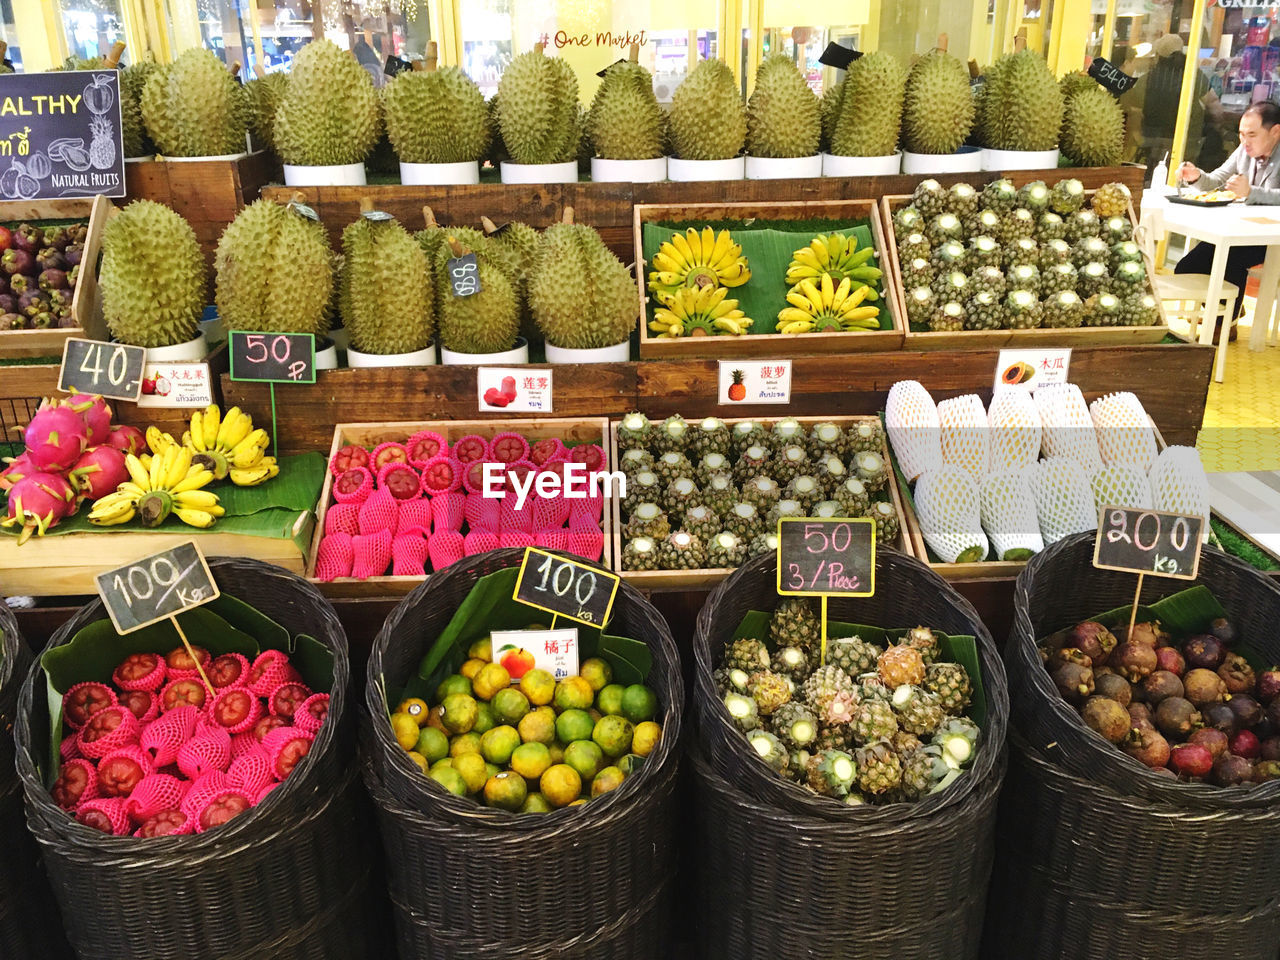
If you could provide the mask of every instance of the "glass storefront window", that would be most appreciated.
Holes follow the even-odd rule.
[[[62,0],[61,9],[65,36],[70,55],[87,59],[105,55],[117,41],[127,42],[120,0]],[[129,51],[126,47],[122,62],[129,63]]]
[[[5,56],[9,61],[15,71],[22,72],[22,60],[20,47],[17,40],[17,34],[11,0],[0,0],[0,37],[7,45]]]

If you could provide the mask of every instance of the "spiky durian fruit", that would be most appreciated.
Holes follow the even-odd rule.
[[[454,294],[448,271],[448,262],[466,252],[466,248],[458,244],[456,238],[452,238],[436,251],[433,271],[436,278],[436,296],[441,345],[452,351],[478,354],[502,352],[514,348],[520,325],[520,306],[516,290],[507,274],[490,255],[488,250],[475,250],[480,292],[462,298]]]
[[[587,119],[587,132],[597,157],[609,159],[648,159],[662,156],[664,136],[664,113],[655,96],[651,73],[639,63],[628,60],[616,63],[608,68],[594,97]]]
[[[824,89],[819,105],[821,128],[821,149],[826,152],[832,152],[832,144],[835,128],[842,113],[847,78],[847,77]]]
[[[234,79],[218,56],[205,48],[193,48],[184,52],[172,63],[159,68],[146,81],[141,98],[141,112],[148,130],[160,153],[180,157],[211,156],[244,153],[248,118],[247,100],[243,89]]]
[[[1075,166],[1110,166],[1119,164],[1122,158],[1125,129],[1124,113],[1118,101],[1107,91],[1095,82],[1068,97],[1064,107],[1061,138],[1062,153]]]
[[[487,153],[492,137],[487,108],[482,94],[476,84],[459,67],[445,67],[437,70],[405,71],[396,76],[383,91],[382,97],[387,134],[396,154],[403,163],[456,163],[481,160]]]
[[[373,221],[362,216],[344,230],[342,242],[343,256],[341,311],[353,348],[366,353],[381,354],[407,353],[423,349],[431,343],[434,331],[433,292],[427,257],[413,237],[395,220]]]
[[[900,130],[906,75],[900,63],[889,53],[878,51],[866,54],[850,65],[843,87],[845,93],[833,126],[830,141],[830,153],[843,156],[887,156],[896,152]]]
[[[1057,148],[1063,113],[1062,94],[1054,77],[1042,55],[1032,50],[1024,50],[1001,57],[987,70],[978,122],[982,142],[989,147],[1002,150],[1043,151]]]
[[[245,94],[247,99],[249,115],[249,126],[255,146],[275,151],[275,138],[274,133],[275,115],[288,88],[289,74],[282,72],[273,72],[255,78],[245,85]]]
[[[323,226],[298,214],[292,209],[263,198],[246,207],[224,231],[215,254],[216,291],[215,298],[220,316],[228,329],[321,334],[325,333],[327,308],[333,291],[333,257]]]
[[[747,132],[746,112],[737,83],[729,66],[720,59],[709,59],[698,63],[674,92],[669,112],[668,129],[674,155],[681,159],[696,160],[731,159],[742,152]]]
[[[754,87],[747,105],[747,153],[752,156],[780,158],[812,156],[818,152],[821,130],[818,99],[791,58],[785,54],[774,53],[766,56],[759,66]]]
[[[578,87],[572,68],[561,57],[549,57],[538,49],[516,56],[505,69],[499,82],[497,116],[504,143],[513,161],[522,164],[544,164],[566,162],[576,158],[579,145],[579,127],[577,115]]]
[[[982,527],[979,491],[973,474],[955,464],[944,464],[940,469],[927,472],[918,479],[914,493],[915,503],[923,535],[927,544],[946,563],[981,561],[987,557],[988,542]]]
[[[529,306],[535,321],[549,343],[558,347],[579,349],[604,347],[626,342],[635,326],[638,310],[635,298],[635,282],[630,272],[605,245],[595,230],[587,226],[561,223],[551,226],[544,233],[543,248],[529,281]]]
[[[277,111],[274,131],[277,150],[284,162],[293,165],[342,165],[363,162],[377,144],[382,128],[378,97],[370,75],[352,55],[329,40],[317,40],[305,45],[295,57],[288,88]]]
[[[147,80],[158,68],[153,60],[143,60],[121,69],[119,78],[121,95],[122,136],[124,157],[146,156],[155,152],[155,145],[146,128],[141,111],[141,96]]]
[[[129,204],[107,223],[102,236],[102,258],[98,279],[104,317],[109,330],[120,342],[147,347],[157,347],[184,343],[194,338],[205,303],[206,267],[196,235],[185,219],[164,205],[140,199]]]
[[[961,60],[943,51],[935,50],[918,59],[909,72],[905,88],[902,137],[904,148],[912,153],[931,154],[948,154],[956,152],[969,136],[974,120],[974,103],[970,88],[968,69]]]

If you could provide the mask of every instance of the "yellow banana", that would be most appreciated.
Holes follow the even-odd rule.
[[[714,255],[715,246],[717,238],[716,232],[709,226],[705,226],[702,232],[699,252],[704,261],[708,263],[714,264],[715,260]]]
[[[191,446],[198,451],[205,450],[204,437],[204,411],[196,411],[191,415],[189,431],[184,432],[182,439],[183,444]]]
[[[696,263],[697,259],[685,234],[678,233],[673,234],[670,243],[684,261],[686,265],[692,265]]]
[[[203,489],[195,489],[173,494],[174,503],[188,508],[207,510],[214,512],[213,508],[222,509],[218,506],[219,498],[214,492]]]
[[[149,488],[149,477],[147,472],[143,467],[139,459],[134,454],[126,454],[126,467],[133,482],[141,488],[145,489]]]
[[[184,508],[175,506],[172,511],[180,520],[188,525],[199,528],[208,528],[213,524],[215,519],[213,515],[207,511]]]
[[[202,424],[203,428],[203,444],[206,450],[215,446],[221,427],[219,407],[215,404],[211,404],[205,411]]]
[[[214,479],[212,472],[204,468],[193,465],[185,477],[172,487],[170,492],[176,495],[196,490],[206,485]]]
[[[153,425],[148,427],[145,433],[145,437],[148,449],[154,454],[160,453],[166,448],[176,443],[172,435],[162,431]]]
[[[682,232],[672,234],[653,255],[651,265],[654,269],[648,274],[648,289],[652,295],[671,294],[684,287],[721,286],[731,287],[745,283],[750,276],[750,271],[740,245],[734,242],[731,234],[727,231],[716,232],[714,228],[705,225],[701,230],[691,226]]]
[[[239,486],[254,486],[274,477],[280,472],[274,457],[264,457],[260,462],[248,469],[231,468],[228,475],[232,482]]]
[[[722,230],[716,238],[715,238],[709,260],[713,267],[718,267],[725,263],[727,255],[734,244],[730,233],[726,230]]]
[[[819,264],[824,268],[828,266],[830,257],[829,252],[825,244],[820,239],[816,238],[810,242],[810,246],[814,253]]]

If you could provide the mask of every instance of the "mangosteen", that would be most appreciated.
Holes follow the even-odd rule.
[[[1256,681],[1255,671],[1243,657],[1235,653],[1227,652],[1224,657],[1223,662],[1217,669],[1218,674],[1226,684],[1227,692],[1233,695],[1253,692]]]
[[[0,271],[0,294],[6,294],[10,292],[9,276]]]
[[[31,289],[19,297],[19,310],[29,316],[33,316],[38,313],[50,311],[51,303],[47,294],[37,289]]]
[[[1095,667],[1095,694],[1114,701],[1123,707],[1128,707],[1132,700],[1132,688],[1129,682],[1113,672],[1106,673],[1099,675]]]
[[[1156,670],[1142,680],[1141,685],[1141,698],[1154,706],[1166,699],[1172,697],[1182,697],[1184,693],[1183,684],[1176,674],[1164,670]]]
[[[51,247],[45,247],[36,254],[36,263],[39,270],[52,269],[50,268],[61,269],[65,266],[65,261],[61,252]]]
[[[74,289],[78,282],[80,268],[80,264],[70,268],[67,272],[67,282],[70,287]]]
[[[34,255],[43,245],[43,231],[37,226],[24,222],[12,231],[12,243],[15,248],[26,251]]]
[[[1245,729],[1237,731],[1229,740],[1229,752],[1250,760],[1255,760],[1260,756],[1261,746],[1257,737],[1252,731]]]
[[[44,243],[46,247],[50,247],[60,251],[64,250],[70,241],[66,227],[62,226],[51,226],[44,229]]]
[[[1217,760],[1213,766],[1210,777],[1213,783],[1219,786],[1233,786],[1251,782],[1253,778],[1253,765],[1249,759],[1228,753]]]
[[[78,328],[80,324],[73,314],[68,311],[57,313],[57,326],[60,328]]]
[[[1126,641],[1115,648],[1110,658],[1110,664],[1121,675],[1135,683],[1152,673],[1156,668],[1157,660],[1154,647],[1135,641]]]
[[[1209,668],[1196,668],[1191,670],[1183,677],[1184,693],[1187,699],[1198,707],[1224,700],[1227,695],[1226,685],[1220,677]]]
[[[1135,623],[1133,627],[1122,640],[1141,643],[1154,648],[1169,637],[1168,633],[1163,630],[1158,622],[1153,621],[1147,622]]]
[[[50,268],[42,271],[39,277],[39,288],[47,292],[53,290],[67,289],[67,281],[65,271],[55,268]]]
[[[75,243],[67,246],[63,252],[63,256],[66,264],[69,267],[77,266],[82,262],[84,249],[83,244]]]
[[[1274,735],[1261,740],[1259,756],[1263,760],[1280,760],[1280,736]]]
[[[1208,727],[1219,730],[1228,736],[1232,735],[1239,727],[1238,721],[1235,714],[1225,702],[1213,702],[1202,706],[1201,713],[1203,723]]]
[[[1144,703],[1135,701],[1128,704],[1127,709],[1130,715],[1132,721],[1135,725],[1140,722],[1149,724],[1152,722],[1153,712],[1151,707]]]
[[[10,293],[0,294],[0,312],[7,313],[18,313],[18,297]]]
[[[0,269],[10,276],[29,275],[33,273],[35,264],[34,257],[30,252],[12,246],[0,256]]]
[[[56,309],[63,308],[70,309],[74,302],[74,292],[64,288],[48,291],[50,301],[52,306]]]
[[[1150,772],[1154,775],[1167,779],[1177,780],[1177,775],[1167,767],[1162,767],[1153,769]]]
[[[9,330],[18,330],[25,329],[27,325],[27,318],[20,314],[13,312],[7,312],[0,316],[0,331]]]
[[[1216,618],[1210,623],[1209,632],[1224,644],[1229,646],[1235,642],[1237,638],[1236,630],[1233,624],[1225,618]]]
[[[1209,727],[1202,727],[1192,733],[1187,742],[1197,744],[1207,747],[1215,760],[1227,752],[1228,748],[1228,737],[1223,731]]]
[[[1259,783],[1275,779],[1280,779],[1280,761],[1270,760],[1262,760],[1254,764],[1254,782]]]
[[[1180,677],[1186,672],[1186,660],[1176,647],[1170,646],[1163,646],[1156,649],[1157,661],[1157,669],[1170,672]]]
[[[87,239],[88,231],[88,227],[87,223],[79,223],[66,226],[66,234],[71,243],[84,243]]]
[[[1101,696],[1092,696],[1085,703],[1080,714],[1087,725],[1105,739],[1112,743],[1119,743],[1127,736],[1131,728],[1130,718],[1125,708],[1114,700]]]
[[[1171,696],[1164,699],[1155,707],[1154,722],[1158,730],[1170,739],[1183,740],[1192,732],[1200,721],[1200,715],[1189,701],[1180,696]]]
[[[1164,768],[1168,762],[1170,754],[1170,746],[1165,737],[1156,731],[1142,728],[1134,728],[1120,746],[1127,754],[1150,768]]]
[[[1094,666],[1095,679],[1102,676],[1115,674],[1115,670],[1107,664],[1104,664],[1100,666]]]
[[[1183,647],[1183,653],[1189,667],[1215,670],[1221,665],[1225,652],[1223,644],[1214,636],[1207,634],[1201,634],[1188,639]]]
[[[1214,758],[1209,749],[1201,744],[1185,743],[1173,747],[1170,752],[1169,767],[1180,777],[1186,779],[1199,779],[1208,775],[1213,768]]]
[[[35,313],[31,317],[30,321],[32,329],[44,329],[53,328],[57,325],[53,314],[47,310]]]
[[[1065,699],[1072,703],[1078,704],[1083,702],[1087,697],[1094,693],[1095,685],[1091,667],[1069,662],[1061,664],[1053,673],[1053,679],[1061,695]]]
[[[1239,728],[1254,728],[1265,719],[1265,712],[1259,703],[1249,694],[1243,693],[1232,697],[1226,702],[1237,718],[1237,724]]]
[[[1074,627],[1068,640],[1071,646],[1081,650],[1088,655],[1095,666],[1105,663],[1117,644],[1116,638],[1108,628],[1095,621],[1086,621]]]
[[[1086,667],[1092,667],[1093,663],[1092,658],[1082,650],[1071,646],[1067,646],[1058,649],[1050,654],[1048,662],[1049,670],[1053,671],[1065,663],[1074,663]]]
[[[36,278],[23,274],[17,274],[11,278],[9,287],[12,294],[19,297],[31,290],[39,288]]]
[[[1268,704],[1280,696],[1280,666],[1274,666],[1261,672],[1257,678],[1257,696],[1264,703]]]
[[[1279,734],[1280,732],[1280,697],[1269,703],[1265,709],[1266,721],[1272,725]]]

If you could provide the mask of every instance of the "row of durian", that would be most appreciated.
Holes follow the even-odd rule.
[[[555,346],[574,348],[609,346],[628,340],[638,315],[634,277],[590,227],[565,221],[540,232],[517,222],[490,233],[465,227],[443,228],[426,209],[426,228],[414,234],[387,216],[362,217],[344,230],[340,255],[331,248],[324,228],[298,207],[262,199],[246,207],[224,231],[215,256],[216,304],[227,329],[325,334],[336,316],[341,318],[355,350],[378,354],[408,353],[426,348],[438,337],[444,347],[462,353],[491,353],[512,349],[523,325]],[[114,336],[123,342],[154,348],[193,340],[207,298],[205,265],[193,230],[180,215],[158,202],[137,201],[124,208],[105,228],[100,276],[104,316]],[[480,290],[472,296],[456,297],[448,275],[448,261],[469,251],[476,254]]]

